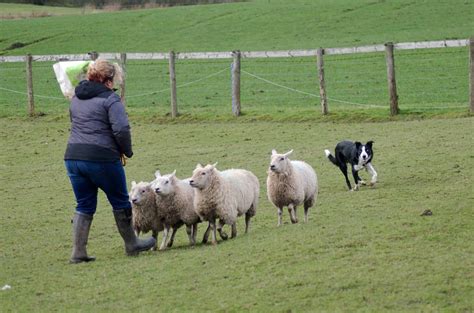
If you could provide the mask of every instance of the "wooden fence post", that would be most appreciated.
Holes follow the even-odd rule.
[[[232,76],[232,111],[235,116],[240,116],[241,112],[240,89],[240,85],[241,63],[241,51],[234,51],[233,53]]]
[[[474,114],[474,37],[471,37],[470,40],[470,46],[469,44],[470,50],[470,112]]]
[[[170,51],[169,56],[169,73],[170,77],[171,97],[171,115],[173,118],[177,117],[178,113],[177,104],[177,97],[176,84],[175,63],[175,53],[174,51]]]
[[[31,117],[35,115],[34,99],[33,86],[32,62],[32,56],[33,55],[29,54],[26,57],[26,64],[27,84],[28,105],[28,115]]]
[[[88,53],[92,61],[95,61],[98,57],[99,56],[98,52],[94,51]]]
[[[328,108],[326,92],[325,84],[324,69],[324,62],[323,60],[324,50],[323,48],[319,48],[318,50],[317,48],[317,64],[319,80],[319,85],[320,97],[322,114],[327,116],[328,112]]]
[[[125,107],[126,105],[125,91],[126,85],[126,66],[127,54],[125,53],[121,53],[120,56],[120,64],[122,71],[122,75],[120,85],[121,92],[120,93],[121,100]]]
[[[388,86],[390,98],[390,115],[393,116],[399,114],[398,102],[398,98],[396,84],[395,73],[394,50],[394,44],[390,42],[385,44],[386,56],[387,72]]]

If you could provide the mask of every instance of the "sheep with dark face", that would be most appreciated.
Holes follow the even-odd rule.
[[[189,184],[189,180],[181,180],[176,177],[176,171],[170,174],[162,176],[158,170],[155,174],[156,179],[151,183],[151,187],[155,194],[158,217],[164,226],[164,236],[159,250],[163,250],[173,245],[174,237],[178,228],[184,224],[189,238],[190,244],[194,245],[196,241],[197,227],[200,220],[194,209],[194,190]],[[170,230],[173,231],[170,237]]]
[[[292,224],[298,222],[296,211],[298,205],[304,204],[304,217],[306,223],[308,220],[308,214],[309,208],[313,206],[316,200],[318,191],[318,185],[316,173],[312,167],[303,161],[292,161],[287,157],[294,151],[292,150],[284,154],[278,154],[276,150],[272,150],[271,160],[268,172],[267,183],[267,194],[268,198],[278,209],[278,226],[282,225],[282,213],[283,207],[287,206]]]
[[[257,177],[249,171],[242,169],[231,169],[223,171],[216,170],[216,164],[204,166],[198,164],[190,180],[190,185],[196,189],[194,202],[196,211],[202,221],[208,221],[209,225],[202,242],[207,242],[207,238],[210,230],[212,230],[212,243],[217,245],[216,232],[217,228],[223,240],[227,239],[227,235],[223,232],[222,228],[226,223],[232,227],[231,238],[234,238],[237,234],[236,220],[238,216],[245,215],[246,228],[245,231],[247,234],[250,224],[250,220],[256,213],[259,195],[259,183]],[[216,220],[220,223],[216,227]]]
[[[132,181],[131,189],[128,196],[132,206],[132,222],[133,228],[137,237],[141,232],[145,233],[151,231],[153,238],[157,239],[159,232],[165,229],[158,216],[155,194],[149,182],[138,182]],[[156,251],[156,244],[152,249]]]

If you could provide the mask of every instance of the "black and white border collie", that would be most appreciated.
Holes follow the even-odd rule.
[[[334,164],[339,167],[339,168],[344,175],[349,190],[359,190],[360,185],[365,185],[365,183],[359,176],[357,172],[364,168],[372,175],[370,185],[373,186],[377,181],[377,172],[371,163],[373,156],[372,145],[374,141],[368,141],[365,145],[360,142],[342,141],[335,146],[335,158],[328,149],[325,150],[326,157]],[[347,175],[347,164],[349,162],[352,168],[352,172],[355,182],[355,187],[352,189],[350,182]]]

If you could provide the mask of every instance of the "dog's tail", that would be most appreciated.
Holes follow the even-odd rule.
[[[328,149],[325,149],[325,153],[327,158],[335,165],[338,166],[337,160],[335,158]]]

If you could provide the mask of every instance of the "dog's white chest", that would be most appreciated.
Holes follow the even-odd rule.
[[[354,169],[357,171],[358,171],[364,168],[366,165],[369,159],[369,155],[366,150],[365,147],[364,145],[358,159],[358,164],[354,165]]]

